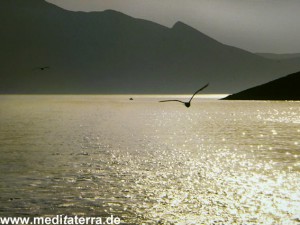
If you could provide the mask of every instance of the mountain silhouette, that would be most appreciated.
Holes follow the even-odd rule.
[[[257,86],[226,97],[225,100],[295,100],[300,101],[300,91],[299,87],[300,81],[300,71],[281,78],[275,80],[262,85]]]
[[[269,59],[280,60],[292,59],[296,58],[300,58],[300,53],[290,54],[280,54],[264,53],[255,53],[258,55]]]
[[[225,45],[213,39],[193,28],[181,22],[177,22],[174,26],[170,28],[148,21],[134,18],[119,12],[111,10],[100,12],[76,12],[65,10],[43,0],[0,0],[0,74],[1,78],[0,87],[0,93],[139,93],[143,94],[152,93],[188,93],[192,90],[197,89],[199,84],[204,80],[209,80],[211,84],[209,93],[232,93],[279,77],[300,70],[300,58],[289,60],[279,61],[265,58],[237,48]],[[42,65],[48,65],[51,69],[43,72],[31,70]]]

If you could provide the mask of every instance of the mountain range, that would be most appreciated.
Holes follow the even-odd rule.
[[[238,48],[222,44],[182,22],[178,22],[170,28],[148,21],[131,17],[117,11],[109,10],[98,12],[73,12],[58,7],[43,0],[0,0],[0,74],[1,78],[0,93],[59,94],[89,94],[94,93],[117,94],[134,93],[138,94],[179,93],[190,93],[201,86],[209,82],[210,86],[205,93],[233,93],[280,77],[300,70],[300,56],[282,60],[266,58]],[[50,67],[42,71],[38,67]]]
[[[227,96],[224,100],[295,100],[300,101],[300,91],[299,87],[300,81],[300,72],[295,73],[291,74],[275,80],[255,87],[242,91],[238,93]]]

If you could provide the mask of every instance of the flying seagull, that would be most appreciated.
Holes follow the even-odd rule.
[[[43,67],[37,67],[36,70],[42,70],[42,71],[47,69],[51,69],[50,68],[49,66],[45,66]]]
[[[184,102],[179,100],[168,100],[158,101],[161,102],[167,102],[176,101],[184,104],[187,108],[190,107],[191,103],[192,100],[195,95],[199,92],[206,88],[209,84],[207,84],[201,88],[194,93],[188,102]]]

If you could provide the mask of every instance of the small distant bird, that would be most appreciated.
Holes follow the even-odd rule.
[[[46,66],[42,67],[38,67],[34,69],[39,70],[41,70],[42,71],[47,69],[51,69],[50,68],[49,66]]]
[[[129,100],[133,100],[132,96],[130,99],[129,97]]]
[[[206,88],[209,84],[207,84],[201,88],[194,93],[188,102],[184,102],[180,100],[168,100],[158,101],[161,102],[167,102],[176,101],[184,104],[187,108],[190,107],[191,103],[192,100],[195,95],[199,92]]]

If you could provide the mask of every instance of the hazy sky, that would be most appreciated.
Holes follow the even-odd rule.
[[[80,11],[102,11],[106,9],[113,9],[137,18],[141,18],[153,21],[161,24],[170,27],[177,21],[181,21],[191,26],[225,44],[231,45],[245,49],[252,52],[291,53],[300,53],[300,0],[46,0],[69,10]]]

